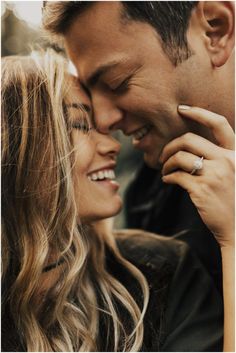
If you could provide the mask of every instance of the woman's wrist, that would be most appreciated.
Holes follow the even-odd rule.
[[[220,247],[221,251],[227,252],[234,251],[235,249],[235,232],[233,228],[233,231],[231,226],[230,229],[223,231],[221,231],[221,233],[213,233]]]
[[[230,254],[233,253],[234,255],[235,249],[235,242],[234,235],[230,237],[226,237],[229,239],[231,238],[231,240],[221,241],[223,242],[218,245],[220,245],[221,253],[226,253]]]
[[[224,352],[233,352],[235,351],[234,347],[235,345],[234,341],[235,331],[234,315],[233,314],[235,311],[235,253],[234,244],[225,244],[221,248],[222,263],[223,277],[223,286],[224,308]]]

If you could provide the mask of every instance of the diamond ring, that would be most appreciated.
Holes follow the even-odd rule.
[[[203,167],[203,159],[205,158],[201,157],[199,157],[194,161],[193,168],[190,174],[192,175],[196,173],[195,172],[202,169]]]

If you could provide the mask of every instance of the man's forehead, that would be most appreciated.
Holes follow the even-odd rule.
[[[108,42],[113,48],[117,43],[118,37],[122,37],[122,34],[126,34],[130,39],[130,34],[126,30],[131,27],[126,24],[134,24],[134,21],[127,21],[127,19],[124,15],[124,10],[120,2],[114,1],[98,1],[87,7],[82,13],[77,16],[71,24],[67,32],[65,37],[73,39],[80,46],[81,50],[85,50],[94,47],[96,50],[101,43],[100,49]],[[111,39],[113,42],[113,46],[110,42]]]
[[[69,31],[65,34],[65,46],[74,63],[76,62],[76,67],[80,67],[80,71],[82,72],[81,67],[83,60],[87,66],[91,65],[93,70],[96,61],[97,61],[96,66],[106,65],[109,63],[118,60],[115,58],[106,58],[112,53],[116,53],[122,49],[125,39],[123,38],[120,20],[119,22],[119,27],[113,17],[111,19],[111,13],[109,10],[109,16],[100,20],[95,8],[101,6],[102,9],[105,5],[109,9],[111,5],[104,4],[98,5],[96,5],[89,7],[78,17],[75,20],[70,27]],[[103,11],[99,11],[103,17],[104,17]],[[77,63],[77,58],[80,57],[80,62]],[[132,39],[131,35],[128,39]]]
[[[72,24],[76,22],[82,24],[83,29],[87,30],[87,26],[96,27],[99,23],[100,27],[102,27],[118,25],[119,26],[123,25],[124,27],[125,21],[122,19],[127,19],[124,15],[124,8],[120,1],[91,1],[89,6],[85,6],[84,10],[80,13],[78,13],[78,17],[76,17]]]

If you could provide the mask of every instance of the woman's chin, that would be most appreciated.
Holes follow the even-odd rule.
[[[109,209],[109,210],[104,211],[104,213],[101,212],[100,215],[97,215],[97,220],[101,220],[103,219],[115,217],[117,215],[121,212],[123,205],[123,204],[121,200],[116,202],[118,203],[116,204],[114,203],[111,208],[111,205]]]
[[[118,198],[111,203],[113,204],[107,204],[106,207],[101,205],[101,206],[97,211],[93,210],[93,212],[87,214],[82,217],[80,217],[80,223],[84,224],[88,224],[92,223],[106,219],[114,217],[121,212],[123,204],[123,203],[120,197],[116,197]]]

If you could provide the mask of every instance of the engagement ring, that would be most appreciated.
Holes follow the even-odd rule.
[[[195,161],[193,165],[193,168],[190,174],[192,175],[196,173],[195,172],[202,169],[203,165],[203,160],[204,158],[202,157],[198,157]]]

